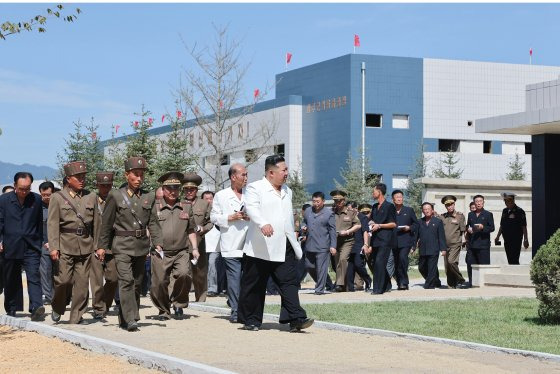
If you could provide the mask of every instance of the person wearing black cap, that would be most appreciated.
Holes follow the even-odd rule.
[[[424,215],[420,221],[419,226],[418,242],[419,254],[419,263],[418,268],[425,280],[424,289],[433,289],[437,287],[441,287],[441,282],[439,278],[439,273],[437,265],[440,251],[443,257],[446,255],[447,247],[442,220],[434,216],[433,204],[425,201],[422,205],[422,211]]]
[[[409,285],[408,271],[409,263],[409,254],[413,252],[416,245],[418,230],[418,220],[414,211],[411,207],[404,206],[403,201],[403,192],[397,189],[392,192],[393,205],[395,205],[396,213],[397,226],[396,230],[397,234],[397,245],[393,250],[393,254],[396,266],[396,277],[398,290],[409,290]]]
[[[397,245],[396,235],[394,230],[397,226],[396,221],[396,211],[395,206],[387,201],[385,197],[387,186],[382,183],[377,183],[373,190],[373,198],[378,201],[373,205],[370,226],[372,232],[371,245],[367,252],[372,253],[370,257],[371,265],[374,269],[373,279],[372,294],[381,294],[390,290],[390,278],[387,269],[387,263],[391,252]]]
[[[104,260],[106,248],[111,248],[117,267],[120,303],[119,314],[119,326],[129,331],[134,331],[138,330],[140,299],[145,260],[152,243],[158,252],[163,252],[163,240],[160,226],[154,204],[155,196],[153,192],[149,193],[140,188],[144,179],[144,173],[147,167],[145,159],[141,157],[131,157],[125,161],[125,176],[127,185],[117,190],[111,190],[107,198],[102,217],[102,227],[98,244],[97,257],[100,262]]]
[[[507,207],[503,209],[500,222],[500,226],[494,243],[499,246],[499,238],[503,233],[504,241],[504,246],[509,265],[519,265],[519,260],[522,241],[523,238],[523,245],[526,250],[529,246],[529,242],[527,228],[527,223],[525,211],[516,205],[515,200],[515,194],[510,192],[505,192],[501,194]]]
[[[354,242],[354,233],[361,229],[361,225],[356,213],[352,208],[346,204],[346,192],[339,190],[334,190],[329,193],[334,201],[333,209],[335,214],[335,218],[337,238],[337,242],[336,251],[333,255],[336,266],[336,283],[335,292],[342,292],[352,288],[347,283],[347,277],[348,263]]]
[[[493,215],[492,213],[484,209],[484,197],[481,195],[476,195],[473,199],[475,203],[476,210],[469,213],[467,221],[467,231],[469,234],[469,246],[467,252],[466,258],[469,281],[469,286],[472,286],[472,264],[490,264],[490,233],[495,230]]]
[[[446,195],[441,200],[442,204],[446,207],[447,211],[440,216],[443,222],[447,246],[448,248],[446,256],[444,258],[444,262],[447,279],[447,285],[452,288],[455,288],[460,285],[465,281],[459,268],[459,258],[461,249],[463,245],[463,238],[466,231],[465,217],[462,213],[455,210],[456,197],[452,195]]]

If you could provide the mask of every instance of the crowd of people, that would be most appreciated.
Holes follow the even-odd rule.
[[[33,176],[26,172],[15,173],[13,188],[4,188],[0,197],[0,292],[4,291],[4,309],[9,316],[16,317],[16,312],[24,310],[22,273],[25,269],[31,320],[41,320],[45,313],[44,305],[51,304],[51,319],[58,323],[70,304],[69,323],[85,324],[104,319],[114,302],[121,327],[129,331],[138,331],[140,296],[148,294],[158,311],[157,320],[181,318],[193,288],[196,301],[202,302],[225,291],[230,309],[229,322],[242,324],[243,330],[258,331],[261,326],[266,292],[281,295],[280,323],[287,323],[294,333],[314,324],[299,303],[299,286],[308,272],[315,282],[314,294],[363,290],[379,295],[392,289],[392,277],[396,280],[397,290],[408,290],[409,254],[419,251],[418,267],[425,280],[424,288],[442,287],[437,265],[439,256],[443,255],[448,288],[469,287],[472,279],[471,265],[490,263],[490,234],[495,229],[492,213],[484,209],[484,196],[475,196],[467,217],[454,209],[456,197],[449,195],[441,199],[447,211],[440,215],[435,212],[433,202],[422,203],[423,218],[418,219],[413,208],[403,205],[404,192],[392,191],[392,203],[386,199],[387,187],[380,182],[373,190],[374,205],[347,202],[345,191],[335,190],[330,193],[334,203],[332,207],[326,207],[324,192],[313,192],[311,204],[302,206],[301,220],[294,220],[291,189],[286,185],[288,170],[283,156],[273,155],[266,158],[263,178],[249,184],[247,170],[243,164],[233,164],[229,170],[230,186],[218,192],[206,191],[197,197],[202,180],[198,174],[169,171],[159,178],[160,187],[152,193],[141,188],[147,166],[143,157],[131,157],[125,161],[125,184],[113,189],[113,172],[96,173],[97,192],[84,190],[87,165],[83,160],[64,164],[64,186],[60,191],[50,182],[41,183],[38,194],[31,192]],[[521,243],[528,248],[525,212],[515,204],[515,194],[504,193],[505,208],[502,215],[496,242],[503,236],[509,263],[518,263]],[[459,269],[459,253],[467,247],[468,284]],[[89,305],[90,291],[92,320],[83,317]],[[329,275],[329,265],[336,274],[334,282]]]

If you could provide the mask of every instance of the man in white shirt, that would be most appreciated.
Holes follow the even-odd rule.
[[[247,185],[245,196],[246,211],[250,219],[244,247],[244,258],[238,314],[238,321],[244,324],[243,330],[258,331],[262,321],[267,281],[270,276],[278,284],[281,301],[280,323],[290,323],[290,332],[297,332],[313,325],[313,319],[307,318],[305,310],[300,306],[298,291],[298,283],[296,267],[297,262],[302,256],[302,251],[295,234],[292,204],[292,191],[284,184],[288,175],[288,168],[283,157],[279,155],[272,155],[265,159],[265,178]]]
[[[238,306],[242,268],[243,247],[248,227],[248,217],[245,211],[244,198],[244,189],[247,183],[248,174],[246,168],[241,164],[236,163],[231,166],[228,172],[231,186],[216,193],[214,197],[210,219],[220,230],[220,235],[219,250],[225,262],[227,282],[228,304],[231,307],[230,322],[237,323],[238,315]]]

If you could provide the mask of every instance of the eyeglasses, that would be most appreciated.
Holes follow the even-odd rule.
[[[20,192],[29,192],[31,189],[31,187],[26,188],[22,188],[18,187],[15,189]]]

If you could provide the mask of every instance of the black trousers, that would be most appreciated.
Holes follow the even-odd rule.
[[[506,255],[508,260],[508,264],[513,265],[520,265],[519,261],[522,241],[522,237],[513,236],[515,237],[506,237],[504,234],[504,244]]]
[[[410,246],[406,246],[408,247],[393,248],[393,253],[395,264],[395,270],[396,278],[398,286],[409,286],[409,281],[408,274],[409,260]]]
[[[365,262],[363,256],[359,253],[351,253],[349,257],[348,263],[347,274],[347,286],[349,291],[354,291],[354,281],[356,272],[366,283],[365,288],[370,288],[372,280],[367,271],[365,266]]]
[[[3,292],[4,286],[4,267],[3,262],[4,264],[4,258],[3,253],[0,253],[0,296]]]
[[[373,280],[372,293],[377,294],[381,294],[385,292],[390,284],[390,279],[389,275],[387,271],[387,263],[391,252],[391,248],[387,247],[372,247],[373,251],[369,258],[371,262],[371,266],[373,269]]]
[[[24,311],[22,275],[22,266],[25,271],[26,275],[28,293],[29,297],[29,312],[33,311],[37,308],[42,305],[42,295],[40,275],[39,269],[41,253],[37,250],[29,248],[25,250],[24,259],[9,259],[3,258],[4,294],[4,307],[6,312],[13,311]],[[3,253],[1,256],[4,257]]]
[[[421,274],[425,278],[424,288],[426,289],[438,287],[441,287],[441,282],[439,277],[438,262],[438,255],[434,255],[424,256],[421,255],[419,258],[419,263],[418,267]]]
[[[296,267],[298,263],[291,245],[287,241],[286,257],[284,262],[274,262],[244,255],[243,260],[243,272],[241,280],[241,287],[239,299],[238,314],[238,322],[248,325],[252,325],[261,326],[265,301],[267,281],[270,276],[277,283],[279,292],[281,297],[281,308],[279,320],[280,323],[286,323],[307,317],[305,311],[300,305],[299,301],[297,272]]]
[[[466,256],[466,260],[468,273],[469,282],[472,286],[472,264],[490,264],[490,248],[468,248]]]

